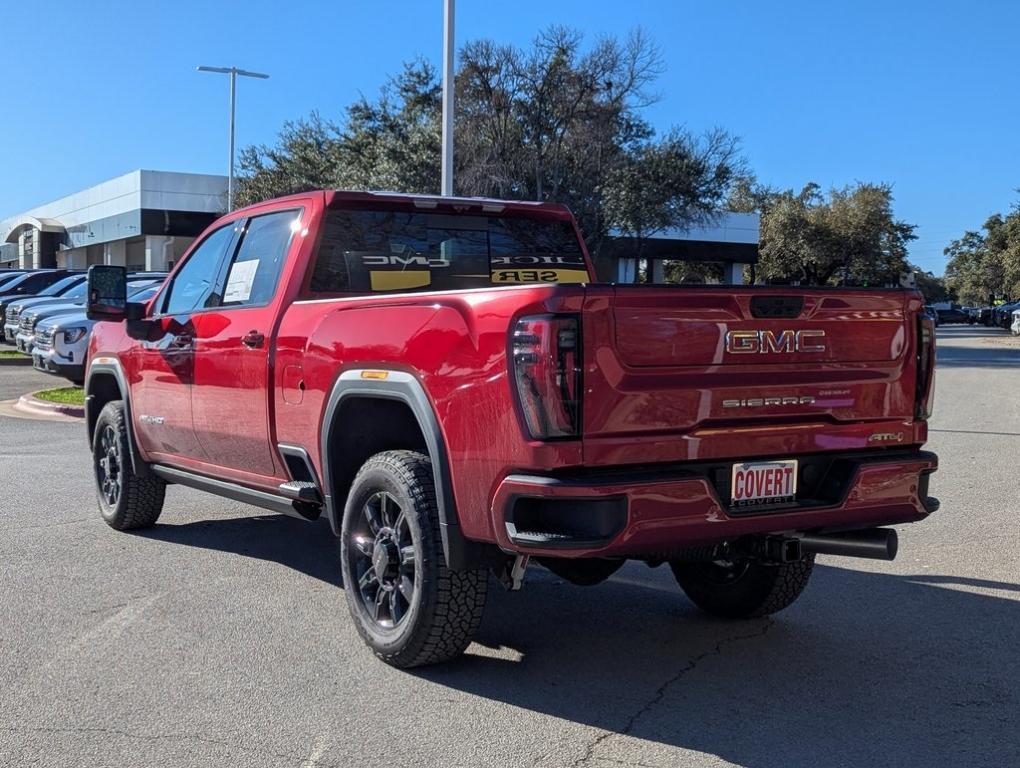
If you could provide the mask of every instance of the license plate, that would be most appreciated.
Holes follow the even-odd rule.
[[[736,507],[752,507],[788,503],[796,500],[798,460],[782,460],[780,461],[752,462],[733,465],[731,481],[731,506]]]

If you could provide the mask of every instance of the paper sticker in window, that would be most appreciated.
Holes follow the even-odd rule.
[[[251,294],[259,262],[258,258],[245,261],[237,261],[232,265],[225,290],[223,304],[243,302],[247,301]]]

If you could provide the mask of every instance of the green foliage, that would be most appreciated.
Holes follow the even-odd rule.
[[[316,112],[306,119],[285,123],[276,145],[247,147],[241,154],[237,201],[240,206],[283,195],[323,188],[366,189],[427,193],[439,191],[440,113],[441,91],[434,68],[425,60],[405,64],[403,71],[384,86],[377,101],[371,102],[363,98],[346,108],[343,125],[324,119]]]
[[[639,30],[622,41],[606,37],[587,47],[580,33],[557,26],[540,33],[529,49],[500,45],[488,40],[468,42],[460,51],[460,67],[456,76],[455,193],[463,195],[561,202],[571,207],[593,251],[610,228],[645,234],[702,220],[724,201],[730,186],[743,167],[735,140],[719,129],[699,138],[677,127],[657,138],[640,111],[655,100],[648,89],[662,70],[659,52]],[[421,59],[410,63],[383,88],[377,100],[362,99],[346,108],[339,124],[314,115],[285,125],[275,146],[247,147],[240,157],[239,205],[312,188],[379,189],[427,193],[439,192],[441,86],[433,66]]]
[[[84,391],[82,387],[63,387],[54,389],[45,390],[34,393],[34,397],[41,400],[63,404],[78,405],[84,405]]]
[[[817,184],[809,183],[800,192],[776,190],[756,183],[753,179],[744,179],[736,184],[730,198],[731,209],[743,211],[757,211],[761,214],[760,259],[754,271],[757,281],[795,281],[814,285],[837,284],[877,286],[898,284],[900,275],[911,268],[907,261],[907,243],[914,238],[914,226],[895,218],[892,207],[893,199],[891,186],[884,184],[857,183],[823,192]]]
[[[743,166],[737,150],[737,140],[720,130],[712,131],[700,140],[675,129],[661,139],[645,141],[635,146],[609,174],[603,189],[603,208],[607,221],[624,235],[642,238],[676,227],[697,223],[708,223],[724,201],[728,191]]]
[[[936,276],[931,271],[923,271],[919,268],[908,264],[908,271],[914,271],[917,287],[925,298],[925,302],[930,305],[938,302],[949,301],[957,302],[958,298],[954,292],[947,287],[944,279]]]
[[[958,295],[960,303],[984,305],[997,300],[1012,299],[1020,295],[1020,207],[1016,207],[1007,215],[996,214],[988,218],[980,231],[967,231],[959,239],[953,240],[944,252],[948,259],[946,270],[946,284]]]

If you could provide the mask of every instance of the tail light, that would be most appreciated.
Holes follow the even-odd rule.
[[[512,334],[511,345],[513,374],[519,401],[530,437],[539,440],[576,437],[580,434],[582,371],[579,323],[576,315],[543,315],[523,317],[517,323]]]
[[[935,358],[935,328],[934,323],[930,318],[922,316],[918,319],[917,382],[916,386],[915,419],[926,420],[932,415],[933,401]]]

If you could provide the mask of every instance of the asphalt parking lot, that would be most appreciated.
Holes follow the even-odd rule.
[[[630,564],[601,587],[579,589],[535,568],[520,594],[492,589],[483,628],[465,660],[408,674],[382,665],[363,646],[347,616],[328,526],[295,521],[173,486],[158,527],[140,534],[116,534],[98,517],[82,425],[0,417],[0,765],[77,766],[617,766],[1020,766],[1020,481],[1020,349],[999,332],[965,326],[939,329],[939,368],[930,446],[942,459],[931,485],[943,508],[923,524],[901,527],[900,556],[894,563],[823,558],[806,593],[793,607],[771,619],[729,623],[703,617],[685,600],[667,570]],[[19,368],[0,368],[0,400],[55,381]]]

